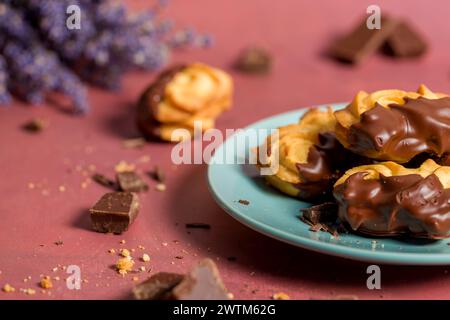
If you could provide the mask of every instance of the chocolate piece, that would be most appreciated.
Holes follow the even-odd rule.
[[[136,300],[163,300],[171,298],[171,293],[172,289],[180,283],[185,277],[184,275],[173,273],[159,272],[140,284],[133,288],[133,294]]]
[[[419,34],[407,23],[403,21],[398,24],[394,30],[387,39],[385,48],[388,53],[396,57],[414,57],[419,56],[426,52],[427,48],[427,44]]]
[[[198,265],[194,267],[190,274],[183,279],[183,281],[174,288],[172,294],[173,298],[177,300],[228,300],[229,298],[228,293],[221,279],[217,268],[214,262],[210,259],[203,259]]]
[[[242,199],[238,200],[238,202],[239,203],[246,206],[250,204],[251,203],[247,200]]]
[[[31,133],[37,133],[42,131],[47,125],[47,124],[44,120],[37,118],[36,118],[24,124],[22,127],[25,131],[27,131]]]
[[[165,179],[165,174],[163,170],[158,166],[155,166],[153,172],[149,172],[150,176],[156,181],[160,183],[164,183]]]
[[[381,20],[381,29],[368,29],[366,23],[366,18],[350,33],[337,41],[330,50],[330,54],[341,61],[353,63],[360,63],[365,57],[381,48],[381,46],[385,43],[386,39],[390,36],[397,25],[397,22],[391,18],[383,17]]]
[[[353,230],[375,236],[389,236],[406,234],[411,236],[437,239],[450,236],[450,208],[449,204],[450,194],[450,189],[445,189],[436,175],[432,174],[425,178],[417,174],[386,177],[381,174],[379,180],[370,179],[364,180],[365,172],[359,172],[352,175],[343,183],[335,187],[334,195],[339,204],[339,218],[350,225]]]
[[[205,229],[209,229],[212,227],[208,224],[204,223],[188,223],[184,226],[187,228],[198,228]]]
[[[338,209],[337,203],[333,202],[326,202],[321,204],[312,206],[307,208],[300,209],[303,218],[313,225],[320,223],[335,223],[337,219],[337,215]]]
[[[265,73],[269,71],[271,67],[271,63],[272,59],[270,54],[265,49],[254,47],[250,48],[246,48],[239,56],[235,64],[235,68],[243,72],[252,73]]]
[[[114,192],[103,195],[102,198],[90,210],[90,214],[93,230],[100,232],[109,232],[119,234],[127,230],[128,228],[133,222],[137,216],[139,211],[139,203],[137,194],[128,192]]]
[[[92,180],[103,186],[110,188],[113,190],[118,190],[118,186],[115,181],[112,180],[101,174],[97,174],[99,173],[92,175]]]
[[[131,172],[120,172],[116,174],[116,178],[119,186],[122,191],[135,192],[139,192],[148,190],[148,185],[134,172],[129,171]]]
[[[377,158],[383,160],[390,160],[402,163],[407,162],[421,153],[425,153],[440,157],[450,152],[450,97],[438,99],[428,99],[421,97],[416,99],[405,98],[405,105],[392,104],[385,108],[378,104],[373,108],[363,113],[359,122],[351,126],[347,138],[350,150],[363,155],[368,151],[375,150],[379,154]]]

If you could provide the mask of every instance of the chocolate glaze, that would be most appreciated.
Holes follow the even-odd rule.
[[[156,114],[159,103],[163,100],[166,86],[172,80],[175,75],[186,67],[186,65],[178,65],[161,73],[151,86],[147,88],[141,96],[138,103],[137,118],[137,124],[142,133],[148,138],[159,138],[159,127],[160,123],[156,120],[154,115]]]
[[[337,139],[334,133],[331,132],[319,133],[319,139],[318,143],[310,147],[306,163],[300,164],[296,164],[301,182],[296,187],[300,190],[299,197],[303,199],[307,199],[312,201],[316,198],[322,201],[324,196],[331,196],[332,187],[339,177],[347,170],[352,167],[363,164],[368,163],[368,159],[353,153],[343,147]]]
[[[344,222],[348,223],[353,230],[375,236],[389,236],[406,234],[419,237],[436,239],[450,237],[450,189],[445,189],[435,174],[424,178],[416,174],[386,177],[381,175],[379,180],[370,179],[364,180],[365,172],[360,172],[352,175],[343,183],[335,187],[334,195],[339,204],[339,218]]]
[[[370,110],[363,113],[359,122],[350,127],[348,135],[349,148],[356,153],[365,155],[367,151],[374,150],[380,154],[378,159],[395,161],[405,163],[421,153],[425,153],[440,157],[450,152],[450,97],[438,99],[428,99],[421,97],[417,99],[407,99],[404,105],[391,104],[387,109],[378,104]]]

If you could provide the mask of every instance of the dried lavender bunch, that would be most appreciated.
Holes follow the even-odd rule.
[[[11,93],[32,103],[40,103],[46,98],[47,94],[55,91],[60,92],[71,98],[76,112],[84,113],[89,109],[85,90],[80,79],[110,89],[120,88],[120,80],[123,74],[132,69],[153,70],[162,66],[167,60],[171,49],[186,46],[208,46],[212,43],[208,37],[199,35],[189,29],[172,33],[170,21],[158,21],[157,16],[166,1],[158,0],[153,8],[145,12],[130,14],[121,1],[108,0],[0,0],[0,105],[9,102]],[[78,5],[81,13],[81,29],[69,30],[66,25],[67,16],[66,11],[69,5]]]

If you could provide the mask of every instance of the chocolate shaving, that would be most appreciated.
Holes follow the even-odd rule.
[[[243,205],[247,205],[246,206],[250,204],[251,203],[247,200],[239,199],[241,200],[238,200],[239,203]]]
[[[308,208],[304,208],[300,209],[300,210],[303,215],[301,217],[313,225],[320,223],[335,223],[337,219],[338,207],[337,203],[333,202],[326,202],[321,204],[312,206]]]
[[[188,223],[184,226],[186,226],[186,228],[194,228],[205,229],[209,229],[212,227],[208,224],[204,223]]]
[[[100,174],[97,173],[92,176],[92,180],[103,186],[107,187],[115,191],[119,190],[118,189],[118,186],[115,181],[112,180],[101,174]]]
[[[155,166],[154,170],[151,172],[149,172],[149,176],[156,181],[160,183],[164,183],[165,179],[165,173],[159,166]]]

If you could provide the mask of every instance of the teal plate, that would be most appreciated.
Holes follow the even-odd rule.
[[[284,195],[267,186],[253,165],[239,164],[223,164],[223,159],[243,160],[250,150],[258,144],[257,139],[246,144],[233,144],[234,139],[245,139],[245,129],[269,129],[295,122],[306,111],[303,109],[278,115],[256,122],[228,139],[216,150],[210,162],[208,170],[208,178],[210,190],[218,204],[233,217],[245,225],[261,233],[287,243],[307,249],[344,258],[376,263],[410,265],[450,265],[450,249],[449,240],[431,241],[416,239],[394,239],[365,237],[350,233],[345,233],[336,238],[325,232],[315,232],[309,231],[309,227],[299,220],[299,209],[310,206],[310,204]],[[335,109],[342,108],[344,104],[332,104]],[[250,204],[246,205],[240,203],[241,199],[248,200]],[[243,163],[237,161],[233,163]]]

